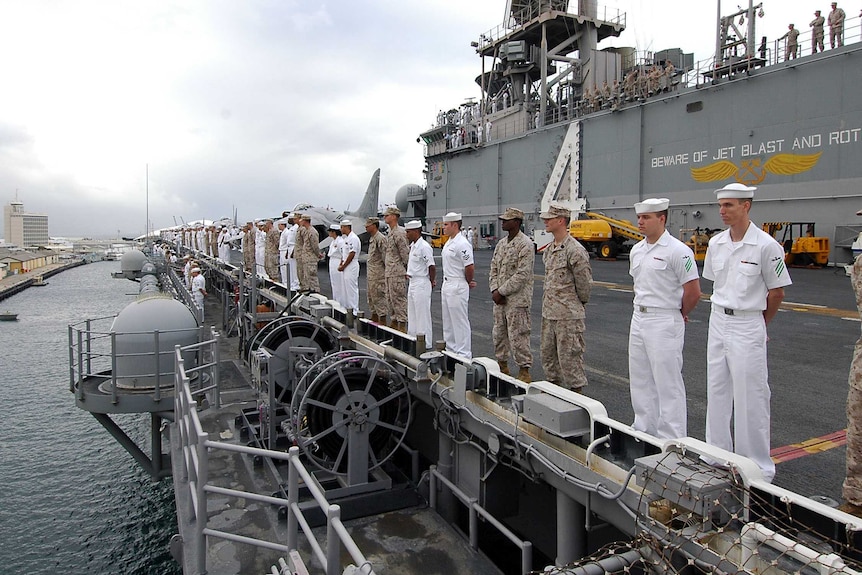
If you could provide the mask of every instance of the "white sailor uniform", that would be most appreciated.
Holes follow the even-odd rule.
[[[341,248],[342,256],[342,262],[346,261],[351,251],[355,255],[348,265],[342,270],[343,293],[344,300],[343,304],[346,309],[352,309],[356,315],[359,311],[359,256],[361,252],[361,243],[357,234],[352,231],[349,234],[341,236],[342,240]]]
[[[345,307],[343,274],[338,269],[342,262],[342,246],[344,236],[336,236],[330,244],[328,252],[329,260],[329,274],[332,291],[332,299]]]
[[[468,359],[472,359],[471,342],[471,330],[468,314],[469,293],[470,289],[465,277],[464,267],[474,264],[472,247],[463,235],[457,234],[447,241],[442,249],[442,263],[444,279],[441,291],[443,328],[446,349]]]
[[[421,237],[411,244],[406,271],[409,282],[407,293],[407,334],[412,335],[424,334],[427,347],[432,347],[433,339],[433,327],[431,315],[431,300],[432,288],[429,273],[429,267],[434,265],[434,259],[433,250],[426,240]]]
[[[631,321],[628,350],[631,399],[634,412],[633,428],[661,438],[678,438],[687,436],[687,411],[685,386],[682,375],[685,323],[681,313],[683,285],[698,278],[698,272],[691,249],[665,230],[655,243],[649,244],[646,239],[640,241],[632,249],[629,256],[630,270],[634,285],[634,309]]]
[[[784,263],[784,249],[769,235],[751,222],[741,242],[732,242],[728,229],[710,239],[702,277],[714,281],[708,339],[706,442],[710,444],[751,458],[761,469],[766,480],[771,481],[775,473],[775,466],[770,457],[770,392],[767,367],[766,328],[763,312],[766,308],[768,290],[784,287],[792,283]],[[734,432],[732,438],[730,424],[733,414]]]

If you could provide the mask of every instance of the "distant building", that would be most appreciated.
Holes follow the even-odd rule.
[[[4,207],[4,231],[6,244],[10,244],[25,247],[43,245],[49,243],[48,228],[48,215],[26,213],[23,208],[24,204],[16,199]]]

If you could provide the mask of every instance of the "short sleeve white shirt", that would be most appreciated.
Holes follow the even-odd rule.
[[[644,239],[637,243],[632,249],[629,256],[630,274],[634,281],[634,305],[666,309],[681,309],[684,284],[699,278],[692,250],[666,230],[655,243],[650,244]]]
[[[725,308],[741,311],[762,311],[766,309],[766,297],[769,290],[786,286],[792,283],[784,261],[784,250],[773,237],[759,229],[751,222],[741,242],[732,243],[729,228],[710,239],[703,271],[703,277],[714,281],[713,293],[710,302]]]
[[[474,263],[472,247],[465,237],[460,234],[457,234],[445,243],[442,249],[442,262],[444,279],[451,281],[466,281],[464,268]]]
[[[434,261],[433,250],[426,240],[421,237],[411,244],[409,254],[406,274],[412,278],[429,278],[428,267],[435,265]]]

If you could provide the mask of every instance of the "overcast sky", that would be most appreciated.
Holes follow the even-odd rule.
[[[357,207],[374,169],[381,168],[380,203],[392,202],[398,188],[407,183],[424,184],[422,147],[415,138],[434,121],[437,111],[481,95],[474,81],[482,65],[469,43],[504,20],[504,0],[0,0],[0,199],[4,205],[17,196],[28,212],[48,214],[51,236],[138,235],[144,233],[148,164],[150,222],[156,228],[172,225],[174,220],[229,217],[236,206],[240,220],[272,215],[303,201],[338,208]],[[716,4],[700,0],[606,0],[599,5],[627,13],[627,31],[611,44],[651,51],[677,46],[703,60],[714,50]],[[815,7],[828,12],[829,2],[766,0],[756,35],[773,39],[783,34],[791,20],[805,33]],[[858,26],[858,11],[845,4],[849,26]],[[724,14],[738,5],[724,0]]]

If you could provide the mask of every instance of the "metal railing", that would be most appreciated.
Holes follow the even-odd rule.
[[[555,0],[535,3],[515,13],[508,15],[504,22],[480,35],[478,50],[483,50],[496,42],[524,24],[533,20],[543,13],[553,9],[557,10],[562,3]],[[593,10],[589,9],[585,15],[599,21],[626,26],[626,13],[614,8],[596,5]],[[578,13],[577,8],[573,11],[567,6],[565,12],[570,13]]]
[[[430,470],[430,508],[436,511],[437,505],[437,485],[438,481],[452,492],[461,503],[468,507],[469,517],[469,541],[472,549],[477,550],[479,545],[479,520],[480,516],[514,544],[521,549],[521,573],[526,574],[532,572],[532,543],[521,539],[498,520],[479,504],[477,498],[469,496],[439,472],[436,465],[431,465]]]
[[[346,550],[364,575],[375,575],[372,567],[350,536],[340,519],[340,506],[329,504],[321,488],[299,459],[299,448],[294,446],[287,453],[210,440],[202,425],[197,412],[198,404],[195,398],[202,392],[190,390],[188,374],[184,366],[183,352],[189,349],[176,346],[175,351],[175,428],[179,436],[180,472],[176,489],[187,489],[192,503],[190,521],[195,528],[193,543],[197,559],[196,573],[205,573],[207,559],[206,536],[282,552],[297,562],[298,527],[301,527],[314,553],[327,575],[341,574],[339,557],[342,547]],[[212,484],[209,472],[209,457],[212,450],[217,450],[289,462],[288,499],[222,487]],[[208,527],[207,501],[210,494],[232,497],[284,507],[288,510],[287,521],[288,527],[287,544],[259,539]],[[300,479],[326,517],[326,549],[317,541],[299,506],[299,491]]]
[[[211,327],[208,334],[203,327],[168,330],[156,330],[144,332],[119,332],[111,329],[115,315],[87,320],[68,326],[69,372],[70,390],[79,401],[84,399],[83,381],[93,377],[110,377],[110,390],[113,403],[117,404],[119,394],[123,392],[118,387],[118,379],[153,380],[153,400],[159,401],[165,388],[173,388],[172,349],[161,350],[160,345],[165,337],[175,338],[185,336],[199,341],[209,334],[211,341],[217,337]],[[116,343],[128,337],[146,339],[151,338],[152,346],[138,345],[136,351],[118,352]],[[211,367],[218,363],[218,351],[216,345],[212,362],[199,361],[195,371],[211,371],[211,378],[218,382],[218,372]],[[134,358],[153,357],[152,370],[130,371],[129,366]],[[118,374],[118,366],[122,362],[124,371]],[[128,358],[131,362],[123,362],[124,358]]]

